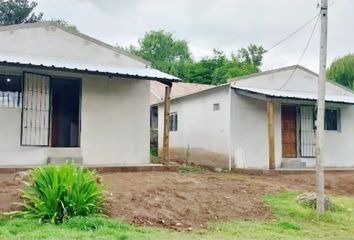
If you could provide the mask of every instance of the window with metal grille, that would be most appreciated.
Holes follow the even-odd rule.
[[[22,116],[21,139],[21,146],[49,146],[50,122],[50,77],[45,75],[36,74],[30,73],[24,73],[23,94]]]
[[[0,107],[9,108],[20,108],[22,103],[22,80],[20,76],[5,74],[0,74]]]
[[[171,113],[170,114],[170,131],[177,131],[178,129],[178,117],[177,112],[173,112]]]
[[[328,131],[340,131],[341,122],[340,115],[340,109],[330,108],[325,110],[324,129]],[[313,128],[315,129],[317,128],[316,124],[317,116],[316,110],[314,108],[313,115]]]

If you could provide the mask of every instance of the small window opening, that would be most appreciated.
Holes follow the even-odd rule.
[[[20,76],[4,74],[0,74],[0,107],[11,108],[20,108],[22,105],[22,84],[21,78]]]
[[[213,111],[219,111],[220,109],[220,104],[218,103],[214,103],[213,106]]]
[[[324,128],[325,130],[330,131],[340,131],[340,109],[326,109],[325,111]],[[313,115],[313,128],[316,129],[317,127],[317,114],[315,109],[314,108]]]
[[[177,131],[178,129],[178,117],[177,112],[173,112],[171,113],[170,114],[170,131]]]

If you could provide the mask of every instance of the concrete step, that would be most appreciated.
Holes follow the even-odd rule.
[[[283,159],[281,163],[281,168],[294,169],[306,168],[306,162],[304,162],[299,159]]]

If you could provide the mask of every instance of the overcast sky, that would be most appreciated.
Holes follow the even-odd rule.
[[[228,54],[251,43],[259,44],[267,48],[288,35],[314,16],[320,10],[316,7],[319,0],[35,0],[39,3],[36,11],[43,11],[45,19],[61,18],[77,26],[81,32],[113,45],[126,46],[137,43],[138,38],[143,36],[146,31],[163,29],[174,33],[176,37],[187,40],[193,55],[196,59],[211,54],[213,47],[222,50]],[[328,64],[332,62],[335,57],[354,52],[354,0],[329,0]],[[288,41],[268,52],[264,57],[263,70],[272,69],[289,65],[297,64],[303,50],[314,26],[313,22]],[[310,45],[300,64],[318,72],[319,23]]]

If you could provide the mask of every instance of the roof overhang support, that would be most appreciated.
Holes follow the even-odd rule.
[[[170,97],[172,86],[172,82],[160,82],[166,85],[165,89],[164,104],[164,123],[163,142],[162,162],[162,164],[166,166],[170,164],[169,163],[170,158],[169,154],[170,148],[169,150],[169,145],[170,117]]]
[[[266,102],[267,108],[267,114],[268,136],[269,156],[268,155],[269,162],[269,170],[275,170],[275,149],[274,130],[274,109],[273,102],[271,98],[268,98]]]

